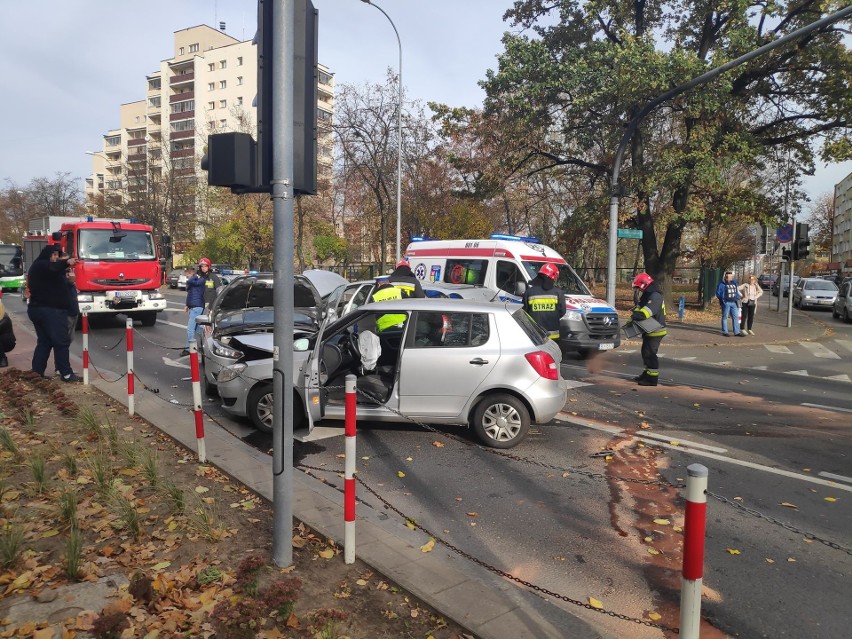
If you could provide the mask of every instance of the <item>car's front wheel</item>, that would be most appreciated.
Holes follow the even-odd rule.
[[[247,413],[256,428],[264,433],[271,434],[273,429],[273,414],[274,409],[273,396],[273,385],[270,381],[256,385],[250,392],[247,399]],[[294,431],[302,428],[305,420],[305,416],[302,408],[298,403],[294,406],[293,423]]]
[[[498,393],[487,396],[479,402],[473,412],[472,426],[479,439],[487,446],[505,449],[514,447],[524,439],[528,432],[530,425],[530,416],[525,404],[512,395]]]

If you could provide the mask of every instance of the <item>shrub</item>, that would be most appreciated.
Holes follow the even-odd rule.
[[[244,597],[236,600],[228,599],[221,601],[216,605],[211,613],[211,622],[216,633],[217,639],[250,639],[256,636],[262,614],[259,602],[251,597]]]
[[[91,633],[98,639],[119,639],[123,631],[131,626],[129,621],[124,613],[116,611],[102,614],[94,621]]]
[[[286,621],[292,612],[303,584],[302,580],[297,577],[279,579],[271,583],[264,591],[261,598],[265,605],[270,609],[276,610],[280,619]]]

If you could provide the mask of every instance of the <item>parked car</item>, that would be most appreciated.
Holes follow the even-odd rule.
[[[273,276],[270,272],[261,274],[236,276],[220,290],[208,314],[199,316],[196,321],[199,330],[197,335],[200,371],[203,389],[209,396],[216,393],[217,375],[221,368],[235,362],[253,347],[253,340],[257,335],[265,333],[271,335],[274,328]],[[296,275],[293,290],[294,318],[294,333],[296,337],[314,333],[318,328],[324,303],[322,293],[331,294],[328,288],[331,282],[321,281],[319,290],[307,275]],[[340,282],[346,283],[342,277],[336,276]]]
[[[177,268],[171,270],[166,280],[166,282],[170,288],[174,289],[178,288],[178,284],[180,277],[184,273],[184,269]]]
[[[220,274],[232,275],[234,272],[232,265],[228,264],[220,264],[211,264],[210,270],[215,273]]]
[[[852,322],[852,279],[847,279],[842,283],[838,293],[832,306],[832,313],[834,318],[841,318],[844,322],[848,323]]]
[[[178,278],[177,287],[178,289],[185,290],[186,288],[186,283],[187,277],[185,273],[186,272],[182,270]]]
[[[774,296],[779,296],[783,285],[783,296],[788,297],[790,291],[789,280],[789,276],[784,275],[782,280],[777,280],[772,285],[771,294]],[[801,278],[794,275],[793,278],[793,286],[795,287],[797,283]]]
[[[485,445],[509,449],[524,440],[531,423],[548,423],[566,402],[567,384],[560,376],[561,350],[517,304],[444,299],[406,299],[366,304],[322,328],[313,336],[294,339],[294,428],[311,427],[320,419],[342,420],[345,416],[344,380],[347,374],[357,374],[358,416],[362,422],[411,420],[425,424],[468,424]],[[231,414],[250,417],[256,427],[269,433],[273,419],[272,378],[272,334],[265,334],[253,343],[254,349],[220,371],[217,382],[224,409]]]
[[[777,280],[778,276],[773,274],[768,274],[764,273],[759,276],[758,281],[759,286],[764,290],[770,290]]]
[[[837,296],[838,289],[834,282],[825,280],[821,278],[802,278],[797,282],[793,291],[793,305],[800,309],[811,307],[823,308],[832,307]]]

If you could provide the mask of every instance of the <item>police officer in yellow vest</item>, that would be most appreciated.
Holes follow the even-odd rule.
[[[403,294],[400,288],[390,283],[388,276],[381,276],[376,279],[375,289],[370,297],[370,302],[378,302],[392,300],[399,300],[403,298]],[[386,314],[379,317],[376,321],[376,330],[380,333],[392,327],[399,327],[403,325],[408,315],[404,314]]]
[[[666,313],[664,299],[655,282],[648,273],[641,273],[634,278],[633,286],[641,295],[632,311],[631,319],[635,322],[640,322],[650,319],[656,320],[657,328],[646,331],[643,327],[641,354],[645,368],[641,375],[633,379],[641,386],[657,386],[659,375],[659,363],[657,351],[663,338],[667,333],[666,326]]]
[[[565,299],[562,290],[555,286],[555,282],[559,275],[558,267],[551,263],[545,263],[540,269],[538,275],[529,282],[523,297],[523,304],[526,311],[549,335],[551,339],[558,340],[560,336],[560,320],[566,311]]]

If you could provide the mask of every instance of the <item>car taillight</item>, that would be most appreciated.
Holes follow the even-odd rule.
[[[543,350],[525,354],[526,359],[539,375],[547,379],[555,380],[559,380],[559,373],[557,365],[552,356]]]

